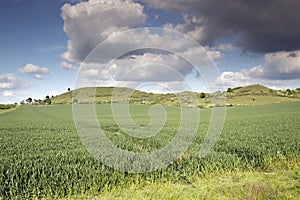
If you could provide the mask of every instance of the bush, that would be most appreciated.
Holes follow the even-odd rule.
[[[200,93],[200,98],[205,98],[206,97],[205,93],[201,92],[203,93]]]
[[[232,88],[228,88],[227,91],[229,93],[233,92],[233,89]]]
[[[51,104],[51,99],[49,98],[47,98],[44,100],[44,104],[52,105]]]

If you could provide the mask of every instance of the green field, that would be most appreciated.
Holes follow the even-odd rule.
[[[119,172],[103,165],[93,158],[86,150],[82,144],[78,135],[73,121],[71,105],[39,106],[26,105],[12,111],[0,115],[0,199],[15,198],[81,198],[94,197],[107,199],[116,198],[141,199],[164,198],[175,199],[182,195],[186,198],[239,199],[254,199],[258,198],[267,199],[298,199],[300,195],[300,155],[300,102],[286,103],[249,107],[228,108],[225,125],[222,134],[213,151],[203,159],[199,159],[199,151],[210,122],[210,109],[200,109],[200,125],[195,139],[189,150],[170,166],[158,171],[140,174],[131,174]],[[98,119],[108,138],[123,149],[140,152],[150,151],[166,145],[172,138],[176,132],[180,116],[180,109],[176,107],[165,107],[168,115],[168,119],[163,130],[155,137],[144,140],[130,137],[120,130],[113,120],[109,104],[96,105]],[[150,121],[148,114],[149,105],[131,105],[131,113],[135,122],[141,125],[147,125]]]
[[[81,101],[76,98],[71,99],[77,95],[83,97],[93,95],[95,103],[101,104],[103,103],[118,102],[123,103],[127,101],[125,97],[129,94],[133,94],[130,97],[130,103],[135,104],[142,104],[153,105],[157,104],[169,106],[179,106],[178,98],[175,95],[187,96],[191,96],[193,93],[189,92],[161,94],[149,93],[128,88],[102,87],[95,88],[83,88],[74,90],[51,98],[51,104],[72,104],[73,100],[75,102]],[[267,87],[257,84],[244,87],[233,88],[231,92],[222,91],[224,92],[206,93],[201,99],[201,93],[195,92],[194,94],[197,98],[198,107],[212,107],[213,105],[211,101],[213,96],[222,94],[227,96],[226,97],[227,104],[234,106],[250,106],[279,103],[294,102],[300,101],[300,88],[293,90],[273,90]],[[181,105],[184,106],[191,104],[183,100]],[[118,97],[112,98],[112,94],[116,91]]]

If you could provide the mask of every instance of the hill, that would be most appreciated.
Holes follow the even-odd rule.
[[[285,102],[300,101],[300,89],[292,90],[289,89],[285,90],[274,90],[269,88],[262,85],[257,84],[255,85],[249,85],[251,86],[233,88],[232,90],[228,89],[226,93],[227,98],[227,102],[234,105],[246,106],[249,105],[260,105],[265,104],[280,103]]]
[[[234,89],[232,90],[236,93],[244,93],[244,94],[248,92],[253,93],[267,93],[271,91],[272,89],[269,88],[259,84],[254,84],[256,85],[251,85],[243,87],[232,88]]]
[[[105,103],[117,102],[122,103],[127,102],[139,104],[149,104],[178,105],[173,101],[176,99],[176,95],[172,94],[159,94],[149,93],[141,91],[128,88],[101,87],[94,88],[90,87],[91,88],[83,88],[74,90],[57,96],[51,99],[53,104],[71,104],[73,99],[74,103],[87,103],[85,102],[79,102],[85,96],[91,97],[91,94],[94,94],[94,102],[98,104]],[[112,94],[119,94],[116,96]],[[77,96],[79,99],[74,98]]]
[[[177,96],[180,95],[184,101],[183,106],[189,107],[192,103],[192,101],[189,97],[192,92],[183,92],[175,94],[154,94],[128,88],[100,87],[95,88],[91,87],[87,88],[83,88],[70,91],[52,98],[51,99],[52,104],[71,104],[72,102],[77,103],[88,103],[81,100],[84,98],[73,99],[74,96],[94,98],[94,102],[98,104],[116,102],[121,103],[128,102],[136,104],[151,104],[149,105],[157,104],[174,106],[178,106],[179,104]],[[216,106],[211,103],[211,96],[222,95],[226,96],[227,106],[243,106],[267,104],[296,101],[300,101],[300,89],[292,90],[273,90],[267,87],[257,84],[244,87],[230,88],[226,91],[208,94],[200,93],[194,93],[197,98],[197,103],[198,107],[209,107]],[[118,95],[113,95],[114,91],[117,91]]]

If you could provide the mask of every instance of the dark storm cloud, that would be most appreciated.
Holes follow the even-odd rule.
[[[199,24],[195,24],[195,29],[201,26],[204,28],[203,33],[204,35],[200,41],[201,43],[211,45],[219,38],[229,36],[232,34],[238,35],[236,45],[244,49],[244,51],[260,52],[262,53],[282,51],[291,51],[300,49],[300,27],[299,23],[300,15],[300,0],[163,0],[143,0],[151,6],[168,10],[173,10],[192,16],[196,16],[203,21]]]

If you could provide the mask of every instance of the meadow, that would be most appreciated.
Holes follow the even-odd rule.
[[[295,199],[299,198],[300,162],[300,102],[283,103],[248,107],[228,108],[223,131],[213,151],[204,158],[199,158],[199,151],[210,122],[211,109],[200,109],[200,122],[197,135],[189,149],[176,161],[167,167],[157,171],[137,174],[124,173],[110,168],[100,163],[90,155],[82,144],[74,124],[71,105],[62,105],[40,106],[25,105],[15,110],[0,115],[0,199],[15,198],[83,198],[89,197],[106,198],[121,198],[125,195],[128,199],[175,198],[179,191],[188,198],[208,197],[217,199],[223,197],[245,199],[250,192],[260,190],[259,198],[280,198]],[[176,132],[180,118],[180,111],[179,107],[165,106],[168,116],[165,126],[158,135],[145,140],[134,138],[125,134],[114,121],[110,109],[110,104],[96,105],[98,119],[108,138],[120,148],[138,152],[146,152],[163,147],[170,141]],[[131,113],[135,122],[140,125],[147,125],[150,121],[148,113],[149,105],[131,105]],[[266,181],[263,186],[252,186],[249,191],[245,187],[245,179],[257,178],[257,173],[274,174],[272,181]],[[216,187],[225,189],[227,184],[232,189],[216,194]],[[240,187],[233,183],[241,181]],[[222,181],[229,177],[231,181]],[[140,196],[128,195],[135,193]],[[209,190],[213,191],[207,194]]]

